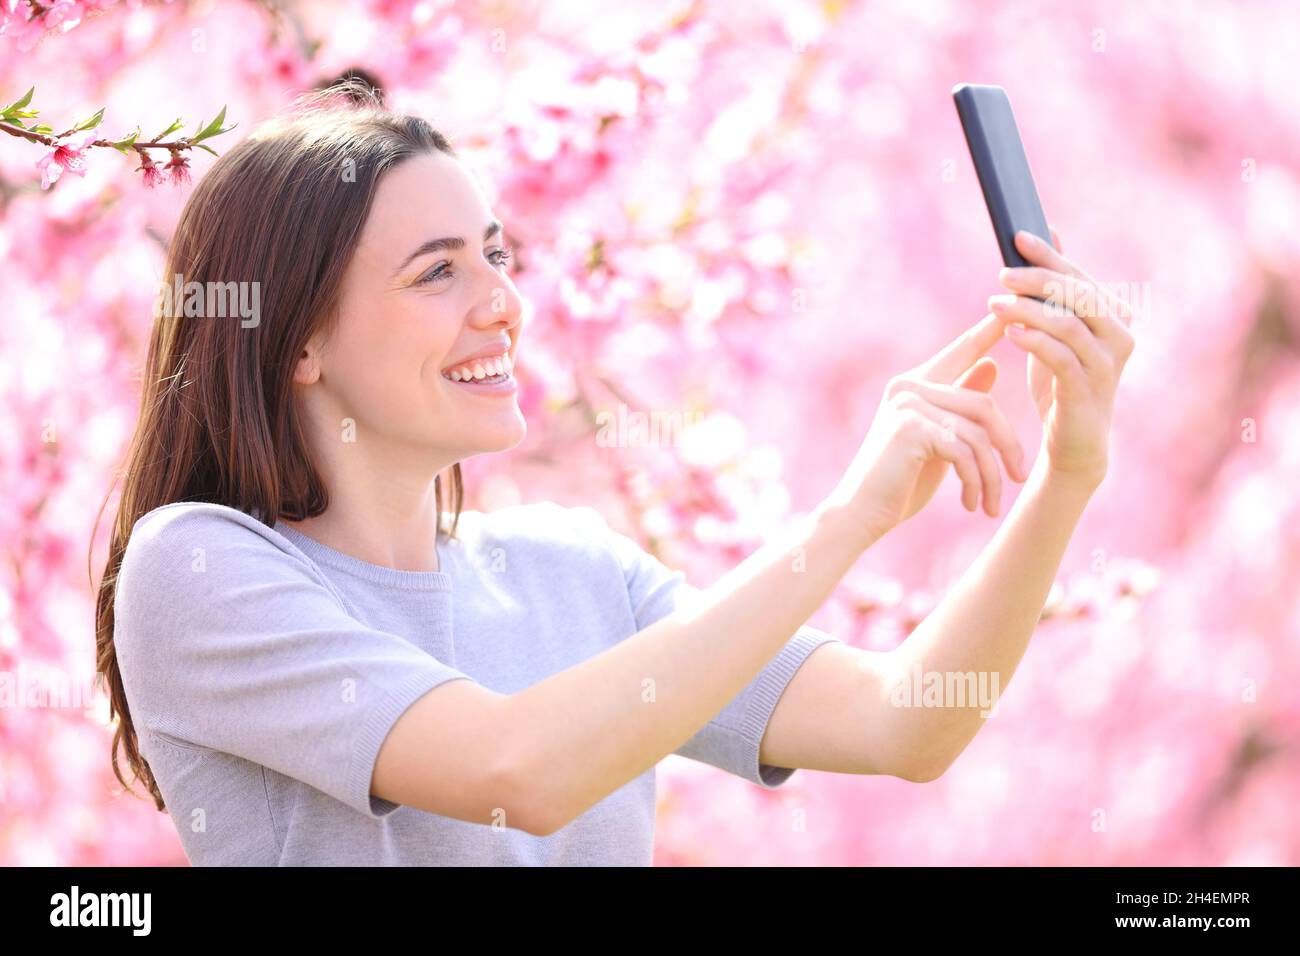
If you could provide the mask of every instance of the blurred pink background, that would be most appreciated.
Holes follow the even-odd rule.
[[[8,19],[0,39],[0,106],[37,87],[31,104],[59,132],[104,106],[103,137],[208,121],[224,106],[231,131],[208,142],[222,153],[303,90],[357,67],[379,80],[391,105],[427,116],[481,171],[517,256],[515,281],[530,304],[518,367],[529,438],[512,452],[465,462],[469,509],[543,499],[590,505],[703,587],[756,548],[774,523],[812,507],[830,490],[863,438],[888,377],[914,365],[982,317],[1001,263],[949,92],[956,82],[998,83],[1009,91],[1047,215],[1070,256],[1143,309],[1117,404],[1109,475],[1079,525],[1038,631],[994,719],[941,779],[927,784],[803,771],[772,793],[675,755],[661,764],[656,864],[1300,864],[1300,618],[1295,582],[1300,579],[1300,208],[1300,9],[1289,3],[688,3],[140,2],[48,4],[52,33],[25,23],[27,3],[3,0]],[[0,673],[40,672],[48,682],[87,682],[94,673],[93,603],[86,562],[93,521],[130,435],[165,242],[190,186],[146,187],[134,163],[110,148],[87,149],[84,169],[43,190],[37,163],[50,149],[0,134],[0,226],[5,316],[0,328]],[[0,864],[186,864],[171,821],[111,776],[106,702],[87,707],[0,706]],[[952,476],[927,509],[869,550],[811,622],[865,649],[895,647],[985,547],[1000,520],[964,511]],[[671,448],[597,442],[597,415],[621,410],[699,415]],[[1031,453],[1041,432],[1025,387],[1023,352],[999,343],[996,395]],[[95,540],[94,581],[106,557],[107,520]],[[195,153],[194,179],[215,160]]]

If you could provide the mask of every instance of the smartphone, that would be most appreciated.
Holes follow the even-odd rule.
[[[1016,249],[1013,237],[1018,230],[1025,230],[1052,244],[1052,240],[1006,91],[1000,86],[962,83],[953,87],[952,94],[1004,263],[1008,268],[1031,265]]]

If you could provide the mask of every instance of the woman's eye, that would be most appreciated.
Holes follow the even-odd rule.
[[[450,267],[450,263],[443,262],[416,280],[416,285],[425,285],[446,280],[454,275]],[[495,265],[503,265],[510,259],[511,251],[505,248],[496,250],[489,254],[489,257],[496,257],[494,261]]]
[[[451,277],[450,263],[440,263],[439,266],[431,270],[418,279],[415,284],[420,285],[425,285]]]

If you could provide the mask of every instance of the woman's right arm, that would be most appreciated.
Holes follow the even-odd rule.
[[[465,813],[463,788],[459,795],[422,793],[422,779],[449,791],[457,775],[447,762],[494,752],[502,771],[490,776],[496,787],[482,794],[497,803],[471,816],[480,822],[495,820],[539,834],[551,833],[679,748],[741,691],[815,611],[870,542],[850,518],[835,507],[823,506],[805,519],[791,536],[769,542],[699,596],[698,603],[668,616],[585,661],[511,695],[498,696],[471,682],[451,681],[432,690],[408,709],[391,730],[375,764],[373,792],[378,796],[445,814],[450,800],[457,802],[457,816]],[[431,746],[447,755],[431,762]]]
[[[948,462],[957,466],[969,510],[974,510],[982,490],[987,510],[996,488],[996,465],[989,469],[996,447],[1013,476],[1023,477],[1016,440],[1004,418],[981,389],[950,385],[1001,337],[1002,322],[991,315],[922,366],[892,380],[866,438],[836,490],[789,533],[769,542],[683,608],[589,659],[510,696],[494,695],[466,681],[452,681],[427,693],[399,719],[381,749],[374,774],[375,794],[444,814],[446,797],[431,796],[421,781],[450,781],[446,768],[429,769],[431,742],[447,754],[491,740],[498,765],[492,808],[480,808],[475,819],[493,819],[540,834],[553,832],[678,749],[743,689],[819,607],[865,549],[928,501]]]
[[[826,599],[871,541],[848,514],[825,504],[801,521],[792,533],[769,542],[709,588],[699,592],[695,603],[666,617],[582,663],[511,696],[508,707],[517,725],[515,765],[524,769],[519,779],[535,807],[542,808],[557,829],[676,750],[743,690]]]

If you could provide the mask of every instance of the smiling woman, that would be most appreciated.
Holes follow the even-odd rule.
[[[589,511],[542,503],[485,514],[461,511],[460,460],[512,448],[526,435],[513,381],[523,305],[509,275],[503,227],[451,145],[421,118],[393,114],[354,87],[306,96],[293,114],[267,123],[221,157],[194,190],[175,228],[166,272],[197,283],[254,280],[265,291],[256,328],[217,318],[191,322],[180,307],[158,309],[149,346],[143,398],[98,604],[98,670],[105,674],[118,726],[111,751],[116,774],[118,746],[160,810],[170,810],[193,863],[650,863],[655,805],[654,762],[673,751],[770,789],[794,771],[760,762],[761,738],[783,688],[813,649],[840,641],[809,628],[755,629],[768,643],[731,662],[726,680],[698,664],[708,621],[661,630],[689,589],[683,580]],[[646,725],[646,674],[663,685],[654,721]],[[585,703],[581,719],[567,718],[561,700]],[[443,476],[451,474],[451,514],[444,510]],[[653,645],[624,640],[659,633]]]
[[[257,281],[265,291],[258,326],[164,311],[151,335],[143,399],[98,605],[98,671],[106,676],[120,744],[157,803],[172,810],[186,851],[195,863],[315,864],[650,863],[657,762],[673,753],[714,765],[765,789],[780,786],[799,768],[933,780],[963,749],[997,701],[942,700],[939,707],[896,706],[892,685],[914,672],[987,673],[995,689],[1005,685],[1023,652],[1076,521],[1103,474],[1115,382],[1133,343],[1120,307],[1046,314],[1031,293],[1093,281],[1055,248],[1023,246],[1039,272],[1003,280],[1020,292],[923,363],[891,380],[868,434],[843,477],[816,509],[701,592],[587,509],[541,502],[461,517],[460,460],[517,446],[526,433],[512,381],[523,315],[498,224],[474,178],[429,123],[364,104],[331,111],[322,95],[302,115],[273,122],[222,156],[189,198],[169,251],[167,272],[205,281]],[[865,548],[928,504],[952,464],[969,509],[999,514],[1000,464],[1027,487],[987,552],[906,643],[890,652],[867,652],[805,625]],[[1027,327],[1017,339],[1043,365],[1030,377],[1045,425],[1042,452],[1031,477],[1016,434],[988,393],[997,367],[983,357],[1013,318]],[[454,480],[450,528],[444,526],[442,474]]]

